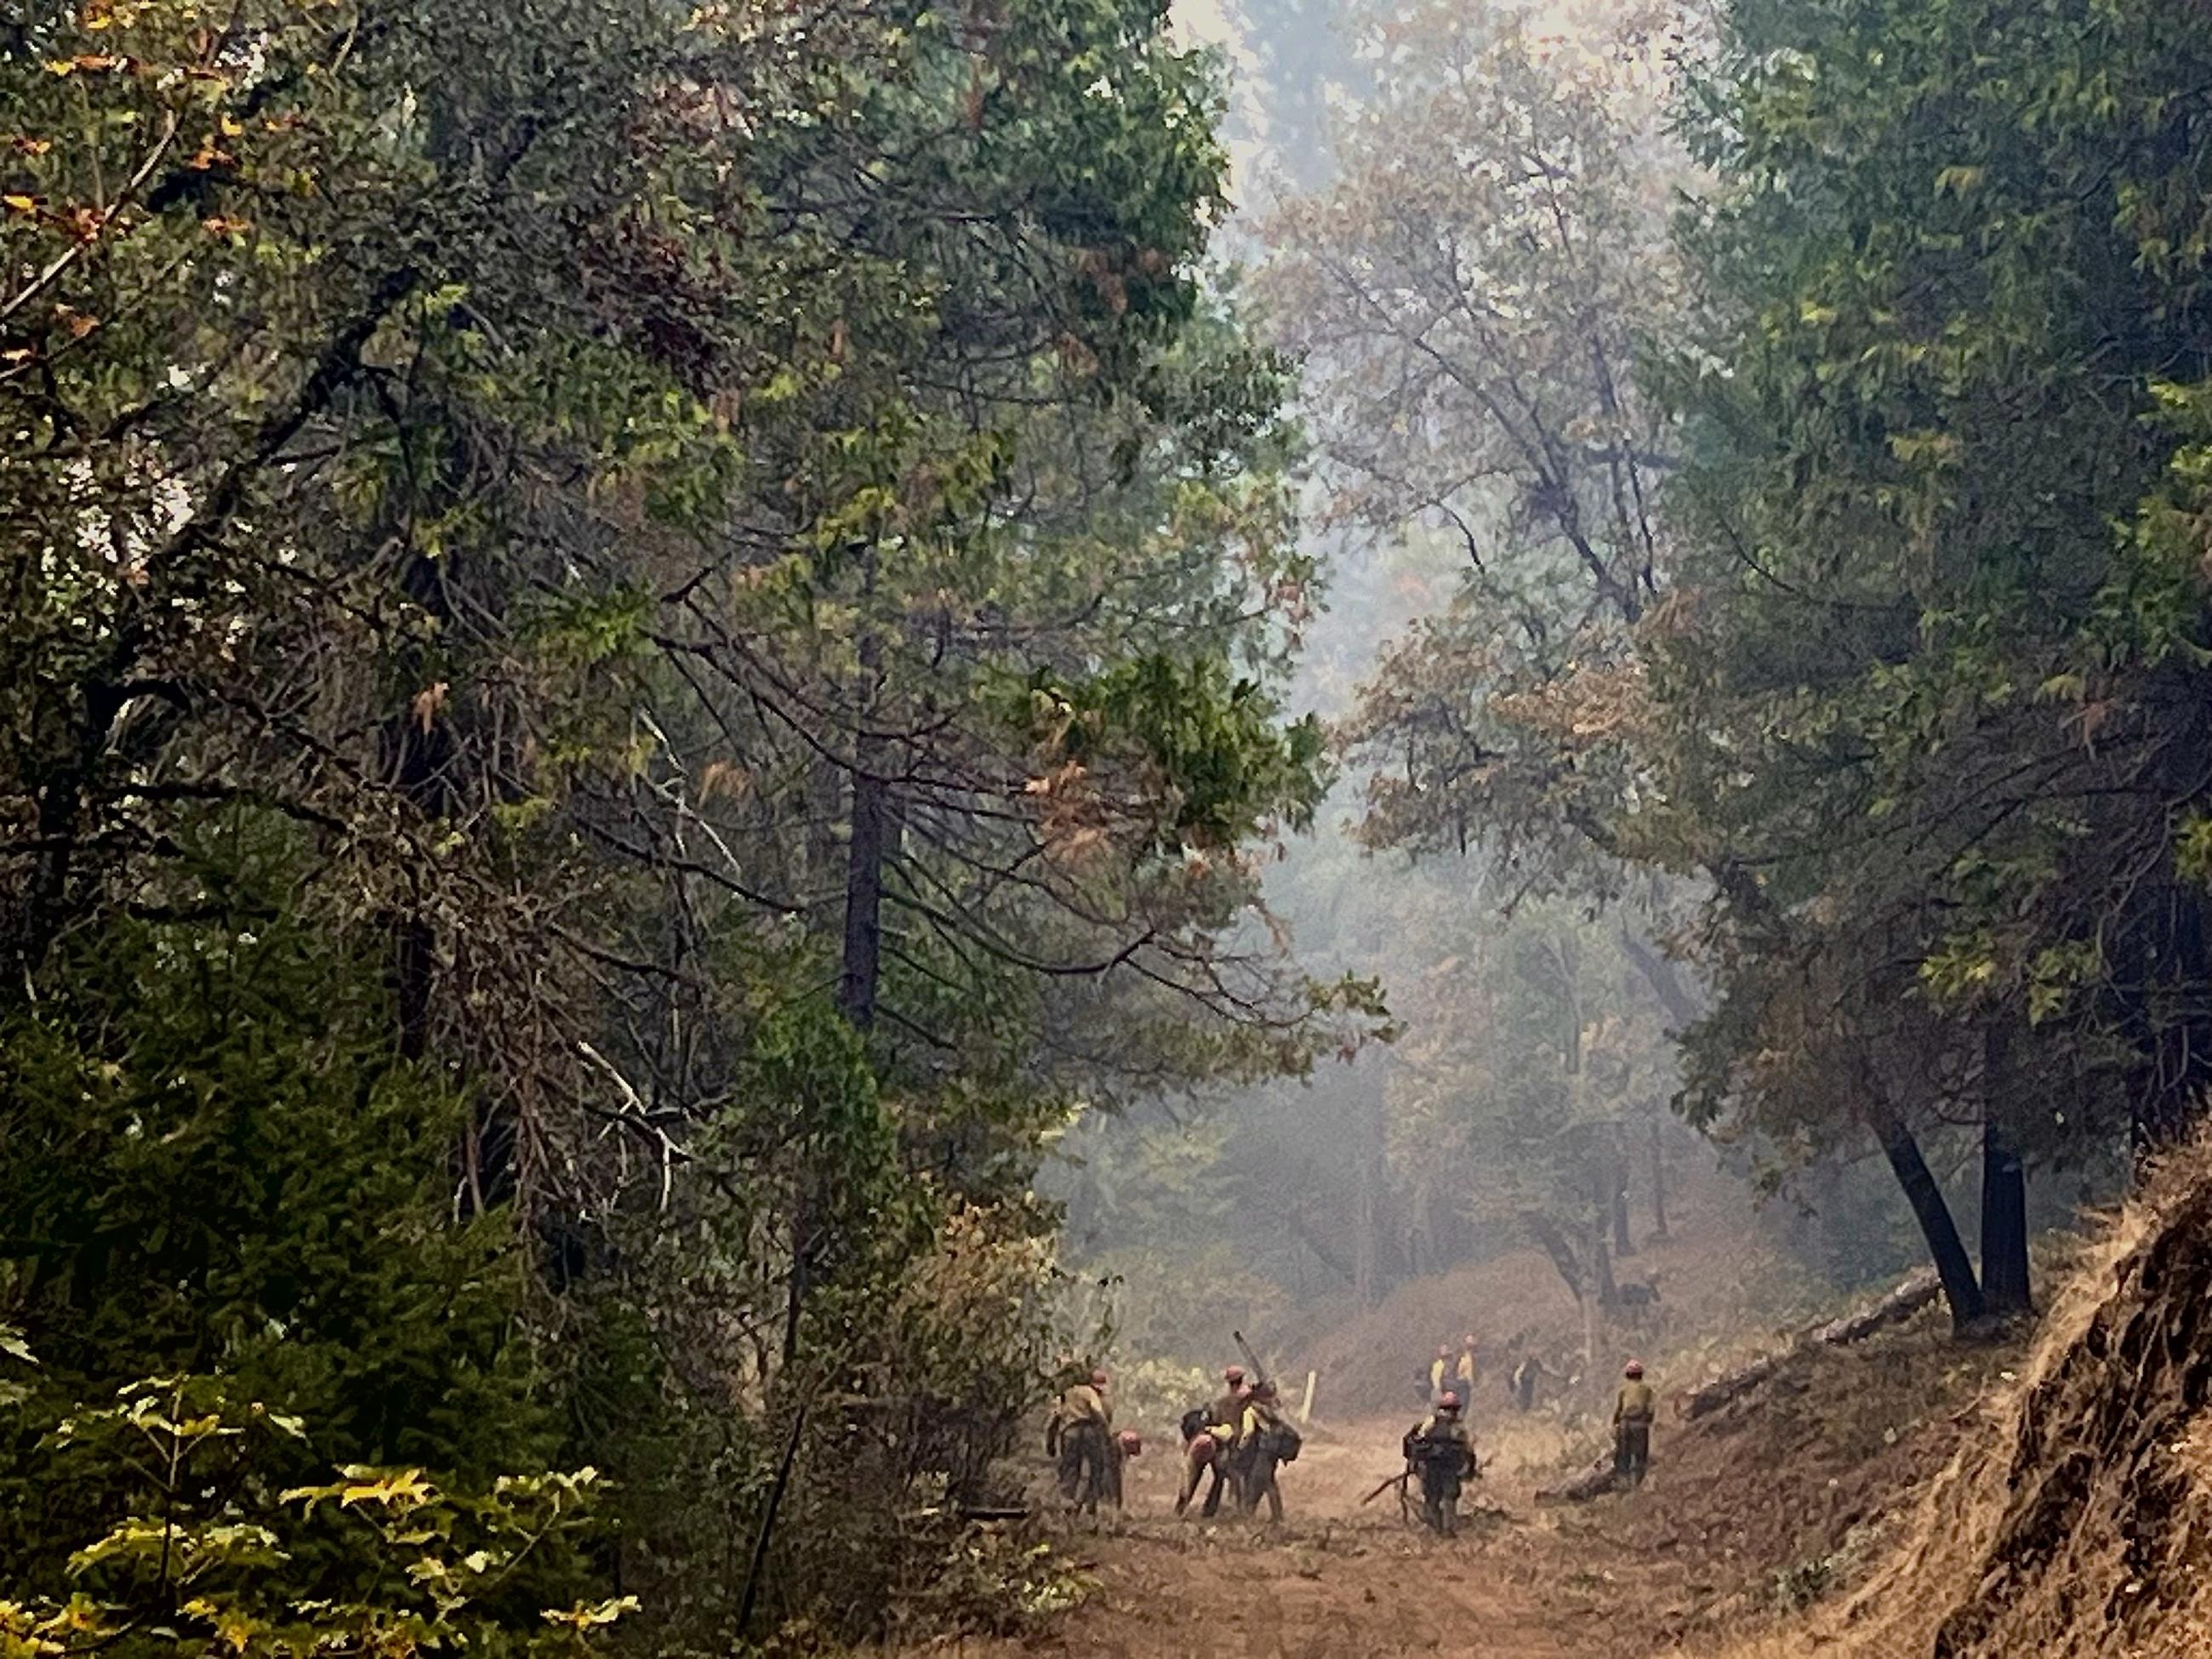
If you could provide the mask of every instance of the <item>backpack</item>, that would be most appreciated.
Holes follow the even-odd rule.
[[[1276,1462],[1285,1464],[1296,1462],[1302,1446],[1302,1438],[1297,1431],[1287,1423],[1279,1423],[1272,1429],[1270,1450]]]
[[[1188,1410],[1180,1419],[1179,1429],[1182,1441],[1187,1445],[1205,1429],[1208,1408],[1203,1405]]]

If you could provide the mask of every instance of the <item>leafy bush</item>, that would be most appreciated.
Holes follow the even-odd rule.
[[[69,941],[66,989],[0,1013],[0,1212],[9,1218],[0,1255],[0,1310],[25,1328],[43,1363],[23,1386],[41,1425],[142,1376],[222,1373],[247,1398],[282,1401],[316,1425],[316,1445],[268,1448],[267,1478],[297,1484],[333,1463],[420,1466],[473,1486],[552,1461],[558,1443],[536,1358],[519,1331],[528,1275],[510,1218],[456,1222],[441,1178],[467,1122],[467,1101],[434,1074],[390,1054],[390,999],[366,950],[276,910],[285,862],[268,849],[228,845],[194,872],[210,919],[162,922],[121,917]],[[0,1434],[0,1572],[43,1568],[112,1506],[94,1476],[52,1486],[27,1441]]]
[[[442,1488],[418,1468],[346,1465],[320,1484],[287,1488],[278,1480],[308,1437],[306,1425],[216,1376],[166,1376],[130,1383],[106,1403],[71,1412],[40,1443],[43,1477],[98,1492],[111,1506],[98,1534],[69,1550],[64,1561],[0,1588],[0,1653],[15,1659],[227,1654],[236,1659],[299,1659],[465,1651],[492,1655],[585,1654],[634,1601],[548,1601],[569,1582],[574,1541],[588,1523],[596,1472],[501,1477],[480,1492]]]

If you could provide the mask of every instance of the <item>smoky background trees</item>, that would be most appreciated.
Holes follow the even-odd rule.
[[[1413,1239],[1449,1237],[1445,1257],[1531,1243],[1581,1276],[1605,1200],[1582,1195],[1581,1157],[1515,1133],[1534,1110],[1582,1145],[1597,1073],[1709,1134],[1724,1166],[1838,1231],[1771,1211],[1796,1249],[1844,1280],[1893,1266],[1899,1228],[1939,1266],[1960,1328],[2033,1307],[2028,1239],[2195,1119],[2201,972],[2194,669],[2202,622],[2202,205],[2180,180],[2197,161],[2202,88],[2183,8],[1905,9],[1743,4],[1705,9],[1349,6],[1336,15],[1342,69],[1318,77],[1265,44],[1253,59],[1332,114],[1256,184],[1255,296],[1298,362],[1339,597],[1308,665],[1347,772],[1325,818],[1376,858],[1302,854],[1270,891],[1300,938],[1382,969],[1404,1036],[1322,1103],[1245,1120],[1242,1162],[1262,1184],[1236,1231],[1262,1237],[1270,1209],[1328,1212],[1395,1240],[1334,1254],[1424,1272]],[[1324,1139],[1335,1115],[1336,1176],[1258,1143]],[[1237,15],[1262,40],[1277,14],[1255,4]],[[1323,1270],[1280,1256],[1278,1279]]]

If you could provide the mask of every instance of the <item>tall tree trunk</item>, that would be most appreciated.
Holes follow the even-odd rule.
[[[1908,1126],[1895,1113],[1884,1105],[1874,1113],[1872,1127],[1920,1227],[1950,1308],[1954,1334],[1979,1320],[1984,1311],[1981,1289],[1947,1202]]]
[[[2024,1167],[2010,1138],[2012,1071],[2009,1063],[2009,1029],[1999,1017],[1984,1032],[1984,1106],[1981,1219],[1981,1286],[1985,1312],[1999,1316],[2021,1315],[2033,1311]]]
[[[1666,1204],[1666,1179],[1662,1129],[1659,1118],[1654,1115],[1650,1127],[1650,1161],[1651,1175],[1651,1197],[1653,1217],[1650,1237],[1657,1242],[1666,1242],[1669,1237]]]
[[[1589,1249],[1592,1293],[1583,1299],[1585,1388],[1601,1394],[1606,1368],[1601,1365],[1601,1322],[1613,1318],[1619,1302],[1608,1249],[1609,1213],[1607,1206],[1593,1205],[1588,1229]]]
[[[745,1579],[742,1589],[735,1632],[742,1639],[750,1626],[763,1584],[775,1527],[800,1447],[809,1407],[803,1401],[796,1410],[757,1534]]]
[[[1624,926],[1619,934],[1623,952],[1652,991],[1665,1014],[1664,1031],[1670,1036],[1679,1036],[1697,1023],[1702,1013],[1701,1003],[1690,988],[1685,986],[1674,963]]]
[[[880,641],[872,632],[861,638],[857,650],[863,683],[852,776],[842,970],[837,1006],[854,1029],[866,1031],[874,1023],[880,973],[884,869],[891,828],[891,810],[886,770],[890,757],[885,740],[873,732],[881,672]],[[867,587],[873,592],[872,554]]]
[[[1520,1217],[1523,1225],[1551,1259],[1561,1279],[1578,1304],[1587,1300],[1582,1266],[1565,1231],[1541,1211],[1524,1210]]]
[[[430,921],[417,915],[398,921],[392,976],[397,1006],[398,1042],[399,1056],[410,1062],[423,1059],[428,1052],[430,1016],[434,988],[436,937]]]
[[[1591,1258],[1596,1301],[1601,1310],[1608,1316],[1617,1311],[1619,1305],[1618,1289],[1612,1266],[1612,1254],[1608,1246],[1608,1217],[1601,1210],[1594,1217],[1591,1232]]]
[[[856,1030],[867,1030],[874,1022],[880,973],[883,880],[890,812],[886,786],[878,772],[856,769],[853,779],[850,837],[846,884],[842,963],[837,1006]],[[870,738],[859,745],[859,766],[870,769],[881,764],[880,743]]]
[[[435,823],[451,811],[453,803],[448,769],[454,762],[455,743],[447,724],[453,716],[439,700],[413,701],[387,718],[390,769],[399,793],[426,823]],[[423,1058],[428,1050],[430,1018],[436,991],[437,932],[434,922],[419,909],[396,918],[392,971],[400,1054],[410,1061]],[[419,552],[409,559],[399,580],[403,592],[444,628],[453,619],[451,599],[438,562]],[[416,652],[407,669],[418,680],[427,681],[433,672],[424,653]],[[417,690],[427,699],[428,686]]]
[[[2149,1086],[2135,1091],[2135,1139],[2140,1151],[2154,1151],[2180,1140],[2200,1116],[2208,1091],[2212,1091],[2212,940],[2209,940],[2204,903],[2196,894],[2176,886],[2163,895],[2163,949],[2155,951],[2156,963],[2146,965],[2145,979],[2155,976],[2159,986],[2144,993],[2154,1032]]]

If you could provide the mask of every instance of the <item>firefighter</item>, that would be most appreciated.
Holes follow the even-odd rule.
[[[1429,1386],[1428,1397],[1432,1410],[1452,1385],[1453,1354],[1449,1344],[1439,1344],[1429,1368]]]
[[[1062,1498],[1072,1511],[1086,1512],[1095,1517],[1102,1498],[1111,1498],[1115,1489],[1109,1379],[1103,1370],[1093,1370],[1087,1382],[1073,1385],[1062,1394],[1048,1430],[1048,1452],[1057,1454],[1059,1480]]]
[[[1245,1375],[1243,1366],[1231,1364],[1224,1372],[1224,1392],[1207,1406],[1186,1417],[1186,1453],[1182,1483],[1174,1511],[1178,1515],[1185,1513],[1200,1480],[1210,1474],[1211,1481],[1201,1514],[1208,1519],[1217,1516],[1229,1473],[1226,1455],[1243,1413]]]
[[[1405,1436],[1402,1449],[1409,1470],[1417,1475],[1422,1486],[1424,1522],[1446,1538],[1456,1536],[1458,1502],[1463,1481],[1476,1472],[1477,1467],[1468,1432],[1461,1419],[1461,1401],[1455,1391],[1443,1390],[1432,1413]]]
[[[1124,1428],[1110,1437],[1111,1455],[1109,1466],[1110,1479],[1110,1501],[1117,1512],[1124,1508],[1124,1486],[1127,1463],[1142,1455],[1142,1437],[1137,1431]]]
[[[1471,1333],[1465,1336],[1455,1365],[1455,1390],[1464,1400],[1472,1398],[1474,1387],[1480,1376],[1479,1353],[1476,1336]]]
[[[1302,1439],[1279,1410],[1275,1386],[1263,1378],[1249,1389],[1231,1455],[1239,1510],[1247,1516],[1255,1512],[1263,1498],[1268,1505],[1271,1523],[1280,1524],[1284,1510],[1276,1473],[1282,1463],[1296,1460]]]
[[[1625,1368],[1623,1382],[1617,1395],[1613,1420],[1615,1442],[1614,1468],[1616,1481],[1625,1480],[1631,1486],[1640,1486],[1648,1468],[1651,1426],[1656,1415],[1656,1393],[1644,1380],[1644,1369],[1640,1360],[1631,1359]]]

